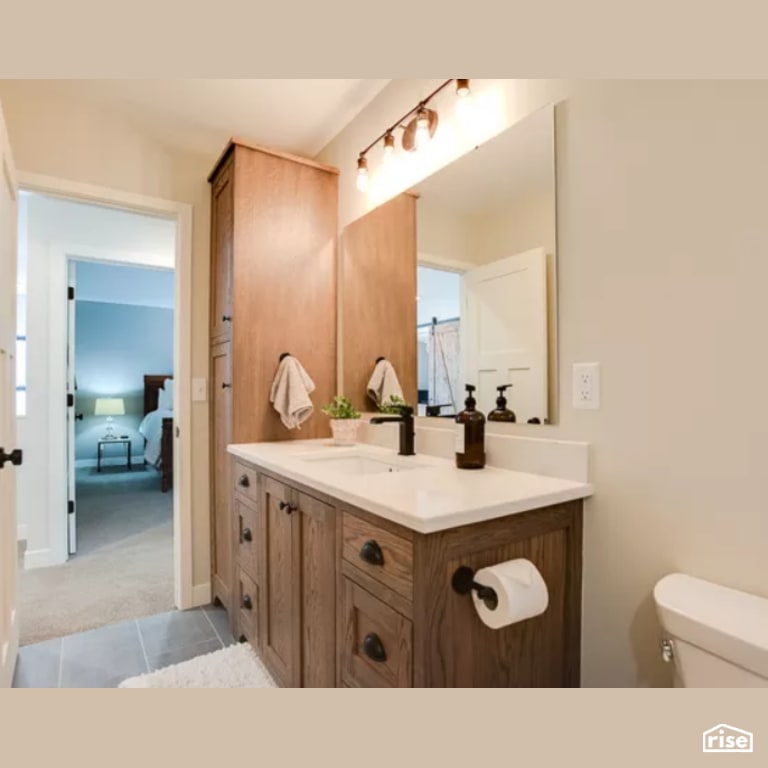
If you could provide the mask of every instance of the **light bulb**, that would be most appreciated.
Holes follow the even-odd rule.
[[[393,159],[395,150],[395,142],[393,134],[391,132],[387,132],[384,138],[384,142],[383,159],[385,163],[389,163]]]
[[[368,176],[367,159],[362,155],[358,157],[357,166],[357,189],[362,192],[366,192],[368,185]]]
[[[417,113],[417,119],[415,135],[415,144],[418,149],[426,145],[430,138],[429,125],[429,116],[426,110],[422,106]]]
[[[457,97],[465,98],[470,95],[469,79],[457,79],[456,82],[457,85],[456,90]]]

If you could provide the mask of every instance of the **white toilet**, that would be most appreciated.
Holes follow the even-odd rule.
[[[675,687],[768,687],[768,599],[742,592],[686,575],[676,573],[664,577],[654,587],[654,597],[663,631],[662,652],[665,660],[674,663]]]

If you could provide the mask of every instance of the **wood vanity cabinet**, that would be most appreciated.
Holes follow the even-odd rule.
[[[251,466],[259,491],[257,564],[253,582],[258,601],[258,634],[246,634],[279,684],[286,686],[361,687],[570,687],[579,685],[581,599],[582,501],[574,501],[430,534],[418,533],[260,469]],[[475,612],[471,596],[456,593],[450,583],[458,566],[483,567],[521,556],[530,559],[542,573],[549,590],[549,608],[541,615],[496,631],[484,626]],[[237,459],[235,474],[248,465]]]
[[[317,414],[297,431],[286,430],[268,398],[281,353],[288,352],[300,360],[317,386],[312,399],[318,404],[332,400],[336,384],[336,262],[338,171],[333,167],[232,139],[208,179],[211,185],[210,329],[211,435],[210,476],[211,496],[211,578],[213,598],[227,607],[234,626],[243,618],[250,639],[257,627],[257,610],[244,608],[241,601],[254,602],[251,592],[259,586],[250,564],[241,562],[236,506],[249,504],[248,495],[233,496],[227,444],[329,436],[329,420]]]

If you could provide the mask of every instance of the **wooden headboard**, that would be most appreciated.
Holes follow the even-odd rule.
[[[153,375],[144,375],[144,415],[158,409],[158,404],[159,390],[163,388],[163,385],[166,379],[173,379],[173,374]]]

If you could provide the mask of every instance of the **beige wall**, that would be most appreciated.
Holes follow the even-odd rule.
[[[17,167],[21,171],[48,175],[193,204],[193,276],[192,377],[208,377],[209,194],[206,176],[216,157],[178,153],[154,140],[123,119],[85,105],[63,100],[30,98],[23,82],[0,81],[0,94]],[[208,403],[192,402],[192,421],[193,583],[200,586],[209,582],[210,560],[208,546],[209,507],[208,484]]]
[[[449,136],[428,155],[381,179],[371,152],[371,190],[366,197],[354,189],[355,156],[384,126],[426,94],[436,81],[395,81],[321,153],[321,159],[341,167],[341,224],[352,220],[389,195],[409,186],[546,102],[565,99],[557,125],[560,330],[560,425],[539,428],[535,434],[589,440],[596,495],[585,507],[583,683],[594,687],[668,684],[668,669],[660,663],[651,590],[659,576],[677,570],[768,596],[768,507],[764,482],[768,454],[768,410],[764,407],[768,365],[764,349],[768,315],[765,288],[768,283],[768,226],[765,215],[765,185],[768,178],[768,82],[650,82],[472,81],[479,122],[473,134],[461,136],[450,113],[452,94],[442,101],[440,130]],[[574,411],[570,400],[571,364],[584,361],[601,362],[602,406],[598,411]],[[519,427],[514,431],[531,435],[534,428]]]

